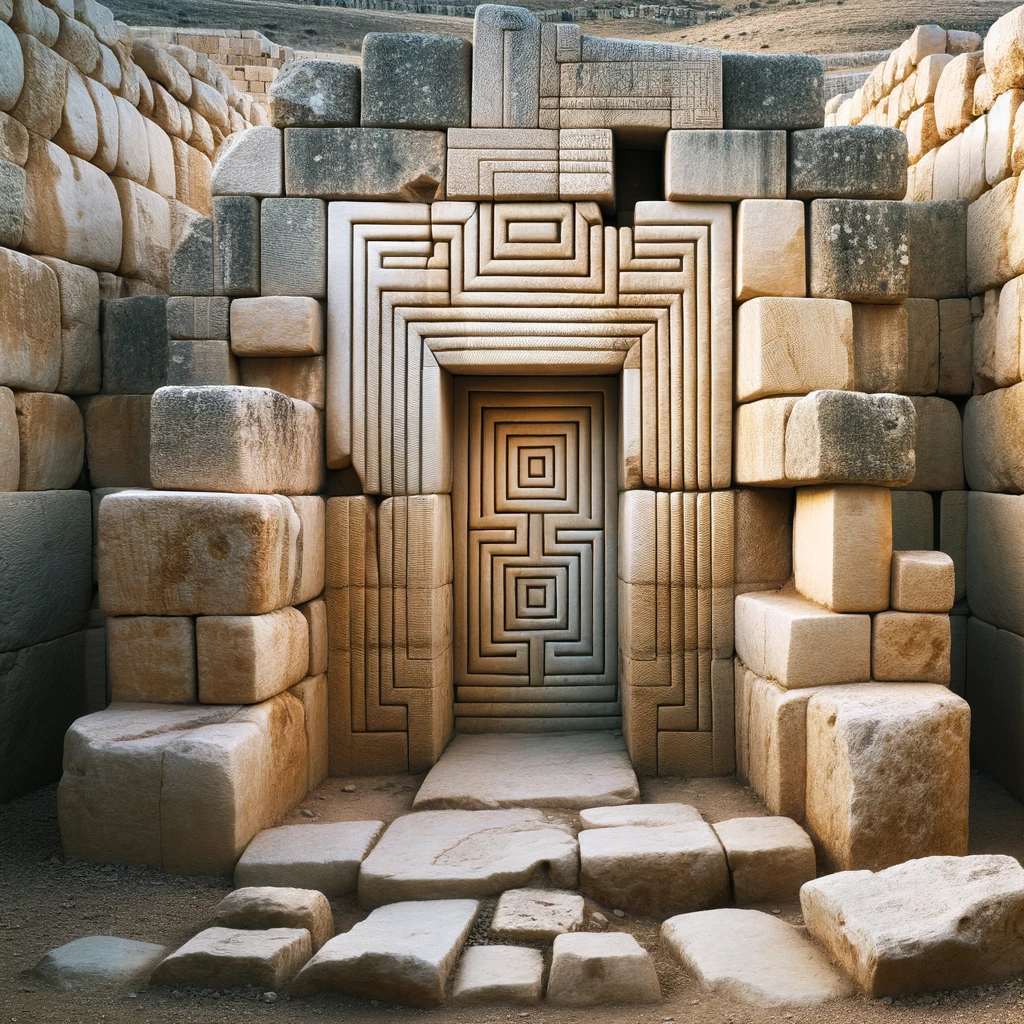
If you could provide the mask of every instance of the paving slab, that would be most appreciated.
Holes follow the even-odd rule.
[[[651,827],[684,823],[694,821],[699,822],[703,820],[699,811],[694,806],[678,803],[666,803],[662,804],[640,804],[590,808],[580,811],[580,824],[582,829],[603,828],[626,826]]]
[[[438,1006],[443,1002],[448,977],[476,917],[480,905],[474,900],[439,900],[396,903],[377,909],[347,932],[332,939],[312,958],[295,979],[291,991],[297,996],[334,992],[420,1007]]]
[[[360,905],[370,908],[408,899],[434,900],[464,897],[479,898],[538,883],[561,889],[575,889],[578,882],[578,846],[568,826],[534,809],[511,809],[492,811],[426,811],[402,816],[393,822],[359,868],[358,893]]]
[[[797,900],[801,886],[816,876],[816,860],[814,846],[808,834],[792,819],[785,817],[743,817],[716,823],[712,826],[725,851],[731,877],[734,901],[739,905],[781,900]]]
[[[569,1006],[586,1006],[629,1003],[652,1003],[660,1000],[661,994],[653,959],[639,944],[633,936],[626,933],[613,932],[604,934],[582,933],[559,935],[554,942],[547,994],[548,1001],[556,1005]]]
[[[33,974],[56,988],[71,989],[113,986],[140,986],[146,983],[155,968],[170,952],[165,946],[111,936],[95,935],[80,938],[52,950],[43,956],[33,969]]]
[[[329,901],[322,892],[309,889],[265,886],[240,888],[230,893],[215,907],[211,921],[214,926],[240,929],[303,928],[310,933],[313,952],[317,950],[334,935],[333,917]]]
[[[542,735],[497,734],[457,735],[428,774],[413,803],[413,810],[464,809],[470,810],[515,807],[582,809],[606,805],[632,804],[639,801],[638,782],[621,736],[597,732]]]
[[[252,840],[235,867],[234,880],[236,887],[259,886],[283,886],[318,890],[329,897],[355,893],[360,864],[385,828],[381,821],[355,821],[334,823],[284,826],[262,831]]]
[[[498,938],[523,941],[550,941],[560,934],[576,931],[583,927],[585,902],[581,895],[557,890],[525,889],[514,889],[506,892],[499,898],[491,922],[491,934]]]
[[[521,947],[492,945],[488,946],[474,946],[467,949],[459,965],[452,991],[452,1002],[460,1004],[496,1003],[526,1005],[538,1003],[543,993],[543,956],[540,950]]]
[[[682,964],[694,972],[703,987],[726,997],[764,1007],[817,1005],[853,994],[854,986],[829,961],[824,952],[800,929],[772,915],[752,910],[722,908],[676,916],[664,922],[661,932],[663,942]]]

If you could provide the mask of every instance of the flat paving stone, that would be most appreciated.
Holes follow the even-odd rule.
[[[712,826],[725,850],[731,876],[734,900],[738,905],[798,899],[801,885],[816,877],[816,859],[813,843],[802,827],[788,817],[744,817],[718,822]]]
[[[764,1007],[817,1005],[852,994],[855,986],[830,963],[824,952],[800,929],[772,915],[753,910],[722,908],[677,916],[665,921],[661,929],[662,940],[680,962],[694,972],[702,986],[724,996]]]
[[[694,821],[700,822],[704,820],[696,807],[679,803],[667,803],[663,804],[640,804],[590,808],[580,811],[580,823],[582,829],[634,826],[650,827],[677,824]]]
[[[312,948],[315,952],[334,935],[333,916],[328,898],[318,890],[267,886],[263,887],[248,887],[237,889],[224,898],[214,910],[211,921],[214,926],[241,929],[304,928],[310,933]]]
[[[420,1007],[439,1006],[443,1001],[448,977],[477,915],[480,905],[474,900],[443,900],[394,903],[376,910],[349,931],[332,939],[312,958],[295,979],[290,992],[297,996],[334,992]]]
[[[658,1002],[662,996],[653,960],[649,953],[641,947],[634,937],[626,933],[613,932],[604,934],[582,933],[560,935],[555,937],[547,993],[547,1002],[564,1006],[588,1006],[610,1004]]]
[[[360,865],[384,829],[383,821],[352,821],[334,823],[285,826],[262,831],[252,840],[235,867],[234,880],[236,887],[269,886],[315,889],[330,897],[355,893]]]
[[[451,997],[453,1003],[466,1004],[499,1003],[525,1005],[538,1003],[543,993],[543,956],[540,950],[522,947],[491,945],[470,947],[465,951],[456,974]]]
[[[557,935],[579,930],[583,926],[585,901],[581,895],[557,890],[515,889],[503,893],[498,901],[492,918],[490,930],[492,935],[498,938],[523,941],[550,941]]]
[[[309,932],[304,929],[280,928],[258,930],[212,927],[201,932],[165,959],[154,971],[151,982],[158,985],[185,985],[203,988],[220,989],[252,986],[267,990],[281,989],[310,958],[312,952]]]
[[[33,973],[48,984],[61,989],[70,989],[115,986],[140,986],[145,984],[156,967],[170,952],[165,946],[111,936],[97,935],[79,938],[48,952],[35,965]]]
[[[631,804],[639,800],[639,785],[622,738],[609,733],[589,733],[542,735],[496,734],[457,735],[428,774],[413,803],[413,810],[510,808],[517,807],[580,809],[606,805]]]
[[[538,883],[556,888],[575,889],[578,883],[578,845],[567,825],[548,819],[540,810],[512,809],[492,811],[426,811],[403,816],[393,822],[359,868],[358,895],[360,904],[368,909],[407,899],[479,898]]]

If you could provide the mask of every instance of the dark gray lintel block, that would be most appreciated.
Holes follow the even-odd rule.
[[[0,651],[9,651],[35,644],[85,628],[91,593],[91,500],[88,490],[8,492],[0,493],[0,547],[4,580],[0,592]]]
[[[147,295],[104,301],[102,305],[102,394],[137,395],[151,394],[166,384],[168,340],[167,325],[167,297]]]
[[[260,201],[250,196],[218,196],[213,198],[214,216],[214,294],[235,297],[251,297],[260,295]]]
[[[900,303],[908,297],[910,274],[908,204],[900,201],[878,200],[821,199],[811,202],[809,258],[811,295],[867,303]]]
[[[213,219],[208,218],[196,218],[190,222],[183,237],[173,251],[170,263],[169,290],[171,295],[209,295],[213,294],[214,272],[213,243],[214,231]]]
[[[786,158],[787,134],[782,131],[762,131],[702,129],[670,131],[667,136],[665,166],[665,197],[670,200],[736,201],[749,198],[784,199],[786,192]]]
[[[231,353],[228,341],[219,339],[171,339],[169,353],[168,386],[201,386],[234,385],[239,383],[239,371],[237,358]]]
[[[0,247],[16,248],[21,242],[24,227],[26,192],[26,173],[24,169],[11,162],[0,160]]]
[[[290,128],[285,131],[285,160],[286,190],[289,195],[330,199],[429,202],[443,198],[446,154],[446,136],[444,132],[386,128]]]
[[[264,200],[261,205],[261,290],[264,295],[299,296],[326,298],[327,224],[326,205],[323,200],[303,198],[275,198]]]
[[[303,60],[288,62],[281,70],[269,91],[271,123],[277,127],[336,127],[355,126],[359,124],[360,82],[360,70],[358,66],[330,60]]]
[[[821,127],[824,123],[824,65],[819,58],[800,54],[776,54],[722,53],[723,126],[728,129],[778,129],[795,130]]]
[[[896,129],[874,125],[834,126],[791,133],[789,143],[789,197],[796,199],[837,198],[860,199],[904,199],[907,189],[908,143],[906,134]]]
[[[967,296],[967,217],[969,202],[965,199],[907,203],[909,222],[910,297],[943,299]]]
[[[455,36],[428,34],[371,32],[364,35],[362,52],[361,126],[432,129],[430,128],[468,127],[470,122],[471,60],[472,48],[467,41]]]
[[[182,296],[169,298],[167,304],[167,314],[168,334],[171,339],[229,339],[229,319],[230,299],[223,296]]]

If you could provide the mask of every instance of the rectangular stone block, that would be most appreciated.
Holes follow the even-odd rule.
[[[66,489],[74,486],[82,470],[85,450],[82,416],[74,401],[68,396],[48,393],[20,392],[15,396],[15,408],[18,428],[19,448],[19,469],[18,490],[23,491],[42,491]]]
[[[734,412],[734,454],[733,479],[735,483],[758,486],[786,486],[785,449],[786,427],[793,408],[799,399],[792,397],[764,399],[739,406]]]
[[[939,317],[937,300],[924,298],[908,298],[904,305],[907,318],[908,359],[906,376],[903,387],[895,390],[911,395],[933,395],[938,387],[939,361]]]
[[[986,116],[988,134],[985,159],[985,171],[987,186],[993,187],[1013,174],[1012,157],[1015,119],[1024,97],[1024,91],[1016,88],[1000,94]]]
[[[892,610],[874,616],[872,628],[872,677],[880,681],[928,682],[948,686],[950,678],[950,631],[948,614],[933,614]]]
[[[173,339],[229,339],[229,310],[230,300],[226,297],[182,297],[169,298],[166,307],[168,336]]]
[[[240,383],[238,360],[231,351],[229,341],[216,339],[194,340],[171,339],[168,343],[168,386],[214,386],[235,385]]]
[[[271,123],[278,127],[297,125],[353,125],[359,122],[360,69],[356,66],[332,60],[292,62],[275,78],[269,92]]]
[[[760,296],[802,297],[806,295],[806,251],[805,208],[802,202],[794,200],[746,199],[739,203],[735,232],[735,298],[741,302]]]
[[[151,487],[150,465],[150,395],[97,395],[79,399],[85,430],[86,464],[92,488],[120,486]]]
[[[102,357],[103,367],[102,392],[106,394],[141,395],[150,394],[166,384],[168,343],[166,297],[154,295],[138,295],[130,298],[105,300],[102,305]]]
[[[197,701],[195,620],[191,617],[173,616],[120,616],[106,618],[108,668],[112,701],[170,704],[189,704]]]
[[[958,136],[945,142],[935,150],[935,160],[933,170],[933,182],[932,197],[934,201],[952,201],[960,199],[960,159],[962,136]]]
[[[305,356],[321,355],[324,350],[324,313],[322,303],[310,297],[264,296],[259,298],[237,299],[231,303],[231,348],[237,356],[260,357]]]
[[[613,209],[615,202],[614,155],[612,130],[605,128],[562,128],[558,134],[558,168],[558,195],[562,201],[595,201],[608,210]]]
[[[967,540],[967,598],[973,615],[997,627],[1024,636],[1024,597],[1018,583],[1024,568],[1024,496],[970,491],[968,495]]]
[[[250,196],[217,196],[213,202],[213,294],[234,297],[258,296],[260,289],[260,201]]]
[[[215,196],[241,195],[259,197],[280,197],[283,192],[283,142],[281,129],[270,126],[256,126],[228,136],[218,149],[216,162],[211,176],[211,193]]]
[[[907,487],[918,490],[939,491],[965,489],[963,438],[966,428],[961,426],[960,413],[955,404],[947,399],[935,397],[914,397],[912,401],[916,412],[915,475]]]
[[[824,198],[883,200],[902,200],[907,190],[908,142],[905,134],[891,128],[862,124],[853,126],[834,126],[790,133],[789,142],[789,198],[810,200]]]
[[[59,288],[55,273],[41,261],[6,248],[0,248],[0,384],[11,388],[38,391],[54,391],[59,381],[61,353],[61,333]]]
[[[324,673],[309,676],[291,688],[289,692],[302,702],[306,735],[308,767],[308,788],[312,790],[321,785],[329,775],[329,723],[327,677]]]
[[[945,491],[940,495],[939,508],[939,540],[938,549],[948,555],[953,561],[955,581],[955,600],[960,601],[966,596],[968,491]]]
[[[298,606],[298,610],[302,613],[306,620],[309,631],[309,665],[307,671],[307,676],[319,676],[326,672],[328,663],[328,634],[326,601],[321,598],[316,600],[306,602]]]
[[[1016,267],[1011,256],[1011,235],[1018,178],[1012,176],[984,194],[975,202],[970,204],[967,214],[967,255],[966,262],[969,294],[977,294],[1002,285],[1024,269]]]
[[[970,124],[960,136],[958,198],[972,202],[979,198],[987,188],[985,176],[985,165],[987,138],[987,118],[979,117]]]
[[[324,410],[326,385],[325,379],[326,361],[324,356],[305,357],[245,358],[239,361],[242,384],[248,387],[270,388],[297,400],[308,402],[319,410]]]
[[[208,217],[200,217],[191,221],[172,251],[169,273],[169,291],[171,295],[210,296],[214,290],[214,221]]]
[[[908,320],[906,305],[885,305],[854,303],[852,307],[853,354],[854,370],[853,390],[866,393],[901,393],[905,389],[909,357]]]
[[[155,486],[164,489],[223,491],[239,493],[311,494],[319,490],[324,475],[320,414],[311,406],[269,390],[232,386],[215,387],[169,387],[160,389],[152,399],[150,472]]]
[[[894,611],[915,612],[948,613],[955,601],[955,577],[953,560],[946,552],[927,550],[893,551],[891,575],[891,606]]]
[[[120,205],[123,225],[121,259],[117,271],[124,276],[145,282],[158,292],[165,292],[169,285],[170,256],[173,242],[171,214],[167,199],[158,193],[125,178],[113,177],[112,181],[115,187]]]
[[[261,256],[260,261],[261,291],[263,295],[294,295],[326,299],[326,271],[327,253],[326,230],[326,204],[320,199],[289,198],[265,199],[261,204]]]
[[[323,592],[325,577],[325,541],[326,521],[325,500],[318,495],[292,496],[290,500],[300,520],[300,528],[295,585],[293,589],[292,604],[300,604],[310,600]]]
[[[939,350],[938,393],[942,395],[969,395],[972,390],[972,350],[970,300],[966,298],[939,299]]]
[[[824,122],[824,66],[818,58],[800,54],[759,54],[726,52],[722,54],[722,95],[724,126],[730,129],[778,129],[793,130],[819,128]]]
[[[700,200],[733,201],[744,199],[784,199],[786,195],[786,133],[781,131],[704,130],[669,131],[665,151],[665,195],[668,200]]]
[[[945,140],[952,139],[966,129],[974,119],[974,94],[975,82],[984,69],[983,55],[979,53],[960,54],[944,68],[936,89],[934,98],[939,135]]]
[[[739,488],[735,490],[734,535],[734,576],[736,593],[780,589],[792,576],[792,531],[793,491],[776,489]]]
[[[93,270],[50,257],[40,258],[57,276],[60,301],[61,344],[60,371],[56,389],[65,394],[91,394],[99,391],[101,380],[100,302],[98,273]]]
[[[908,156],[912,166],[917,164],[923,156],[932,151],[941,144],[935,117],[934,103],[927,103],[910,113],[907,126]]]
[[[551,200],[559,199],[559,131],[554,129],[524,128],[471,128],[449,130],[447,138],[447,198],[454,199]]]
[[[24,227],[26,178],[26,174],[22,167],[0,158],[0,246],[17,247],[20,243]]]

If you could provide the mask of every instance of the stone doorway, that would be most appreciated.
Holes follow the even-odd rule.
[[[456,730],[464,732],[554,731],[619,728],[622,720],[618,696],[616,578],[618,379],[614,378],[458,377],[455,382],[453,511],[455,635],[454,672]]]

